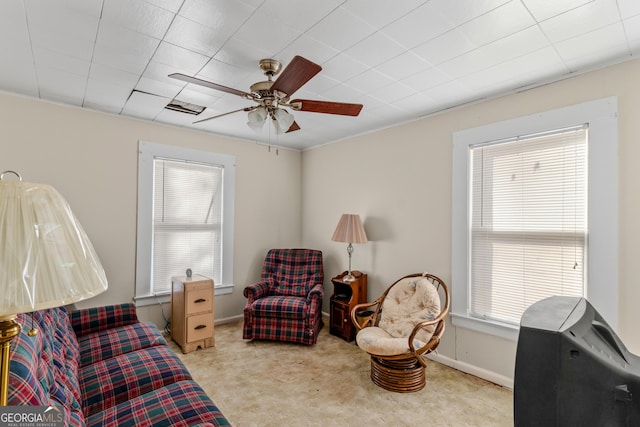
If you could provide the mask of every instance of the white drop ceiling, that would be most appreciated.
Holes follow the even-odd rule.
[[[640,0],[623,0],[261,0],[8,0],[0,2],[0,90],[68,105],[196,129],[237,138],[296,149],[305,149],[411,120],[466,103],[530,87],[633,58],[640,54]],[[293,97],[364,104],[359,117],[352,117],[293,111],[300,130],[278,136],[268,124],[258,133],[246,126],[247,114],[243,111],[193,125],[196,120],[254,105],[252,100],[168,78],[169,73],[182,73],[248,92],[250,84],[266,79],[257,66],[261,58],[275,58],[286,66],[296,54],[322,65],[322,71],[295,93]],[[207,107],[198,117],[163,108],[174,99]]]

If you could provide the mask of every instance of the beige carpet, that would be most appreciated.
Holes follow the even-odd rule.
[[[242,339],[242,322],[215,326],[215,347],[195,351],[186,355],[181,353],[176,345],[172,344],[194,377],[235,427],[264,426],[444,426],[513,426],[512,392],[508,390],[434,362],[429,362],[427,368],[427,386],[417,393],[393,393],[377,387],[370,381],[370,358],[354,344],[329,334],[326,325],[314,347],[263,341],[246,341]]]

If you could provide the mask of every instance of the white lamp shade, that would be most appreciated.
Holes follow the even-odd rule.
[[[247,125],[255,131],[258,132],[261,130],[264,125],[267,114],[267,110],[263,107],[258,107],[248,113],[248,120]]]
[[[334,241],[349,243],[366,243],[368,240],[360,217],[356,214],[343,214],[338,224],[332,237],[333,242]]]
[[[275,128],[277,134],[281,134],[287,132],[295,120],[294,116],[286,111],[282,109],[277,109],[274,113],[275,124],[276,124]]]
[[[105,291],[108,285],[104,270],[90,241],[65,200],[55,189],[47,185],[15,181],[0,180],[0,290],[0,316],[6,316],[69,304],[92,297]]]

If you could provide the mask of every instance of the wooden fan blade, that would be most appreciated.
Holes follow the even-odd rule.
[[[272,91],[279,91],[284,93],[288,96],[290,96],[313,77],[320,72],[322,68],[318,65],[300,56],[295,56],[286,68],[284,69],[271,88]]]
[[[174,73],[169,75],[169,77],[183,81],[189,83],[195,84],[209,88],[240,96],[246,98],[253,98],[252,94],[218,84],[204,80],[194,77],[189,76],[179,73]]]
[[[353,116],[358,116],[363,106],[362,104],[356,104],[335,102],[312,100],[295,99],[289,103],[296,109],[294,110],[320,113]]]
[[[222,117],[231,114],[242,111],[247,111],[245,112],[251,111],[258,107],[248,107],[244,108],[232,111],[214,116],[203,119],[193,122],[193,124],[200,123],[210,120]]]
[[[300,128],[298,124],[294,121],[290,127],[285,133],[287,133],[295,131],[300,130]]]

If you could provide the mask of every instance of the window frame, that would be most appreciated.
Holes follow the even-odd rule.
[[[617,96],[597,100],[455,132],[453,138],[452,189],[452,299],[451,316],[453,325],[516,341],[520,327],[500,322],[485,320],[469,316],[469,294],[471,185],[470,146],[478,144],[587,124],[589,129],[587,177],[588,182],[587,209],[589,219],[586,285],[586,297],[615,330],[617,323],[618,301],[618,248],[617,244],[618,200],[617,157],[618,153]]]
[[[137,245],[135,295],[134,299],[138,305],[146,305],[169,302],[171,297],[170,292],[155,294],[151,292],[151,277],[153,241],[153,199],[154,189],[153,185],[154,165],[154,158],[171,159],[194,162],[202,164],[219,165],[224,166],[223,189],[222,236],[222,283],[214,283],[215,295],[230,294],[233,290],[233,251],[235,168],[235,157],[233,156],[140,140],[138,144],[138,201],[137,224]]]

